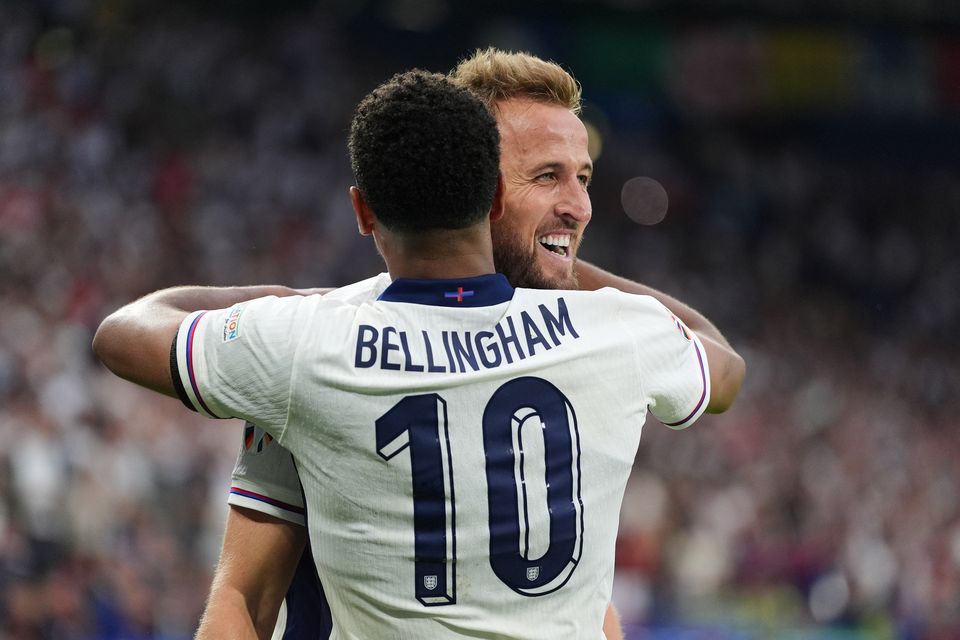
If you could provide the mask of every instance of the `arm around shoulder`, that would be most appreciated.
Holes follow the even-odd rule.
[[[122,307],[105,318],[98,328],[93,341],[93,351],[108,369],[120,377],[158,392],[175,397],[176,393],[171,375],[170,362],[171,346],[182,322],[190,313],[203,309],[220,309],[253,299],[273,295],[280,297],[298,294],[294,289],[278,286],[223,287],[204,287],[194,286],[169,288],[152,293]]]
[[[646,285],[615,275],[583,260],[577,264],[581,290],[594,290],[609,286],[627,293],[650,296],[661,303],[699,337],[706,353],[710,374],[711,396],[705,411],[711,413],[722,413],[730,407],[738,393],[745,375],[745,362],[711,321],[693,308],[671,296]]]
[[[97,329],[92,346],[95,353],[107,368],[120,377],[166,395],[176,396],[170,371],[170,352],[172,343],[182,321],[188,312],[164,304],[155,293],[127,305],[107,316]]]
[[[580,290],[595,290],[606,287],[614,288],[626,293],[649,296],[657,300],[667,308],[689,328],[697,333],[701,338],[708,337],[717,343],[728,348],[729,344],[721,333],[711,321],[698,311],[672,296],[647,285],[615,275],[587,262],[580,261],[577,268]]]

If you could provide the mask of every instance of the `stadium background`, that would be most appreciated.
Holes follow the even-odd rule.
[[[343,141],[351,109],[361,95],[396,71],[416,66],[444,72],[478,46],[522,49],[559,61],[581,81],[600,153],[592,193],[595,212],[582,257],[680,296],[716,320],[749,361],[748,381],[735,409],[681,434],[648,424],[623,509],[615,595],[631,639],[894,638],[941,640],[960,638],[960,374],[956,362],[960,313],[960,4],[945,2],[634,0],[470,3],[447,0],[388,0],[268,3],[243,0],[200,3],[121,0],[5,0],[0,15],[0,638],[189,638],[202,609],[225,515],[226,486],[240,434],[239,425],[214,425],[105,374],[89,352],[92,330],[108,311],[149,290],[178,283],[332,285],[367,276],[381,267],[370,243],[356,235],[345,192],[351,180]],[[620,209],[619,188],[632,176],[653,176],[670,192],[670,213],[657,227],[634,225]]]

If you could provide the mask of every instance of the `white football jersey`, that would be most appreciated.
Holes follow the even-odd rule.
[[[655,299],[607,289],[596,292],[513,289],[500,274],[463,280],[396,280],[374,301],[359,304],[319,297],[262,298],[217,311],[195,313],[186,318],[177,336],[174,378],[187,405],[211,417],[240,417],[261,426],[293,454],[305,492],[314,557],[330,602],[335,639],[495,638],[601,640],[604,611],[610,600],[619,509],[648,409],[669,427],[684,428],[704,412],[710,393],[706,358],[698,339]]]
[[[305,525],[305,507],[301,491],[301,485],[293,458],[289,452],[273,441],[272,437],[262,429],[249,422],[245,426],[242,443],[233,472],[228,503],[262,512],[301,525]],[[392,282],[387,272],[334,290],[323,297],[358,304],[374,300]]]

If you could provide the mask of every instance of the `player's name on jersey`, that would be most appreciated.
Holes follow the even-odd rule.
[[[556,298],[556,313],[543,304],[539,304],[537,309],[506,316],[489,330],[471,331],[434,329],[414,331],[399,330],[392,326],[377,327],[364,323],[358,327],[355,355],[355,367],[414,372],[441,373],[460,373],[494,368],[543,353],[567,341],[579,338],[564,299]]]

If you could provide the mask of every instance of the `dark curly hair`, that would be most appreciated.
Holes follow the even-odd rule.
[[[499,135],[495,120],[480,100],[442,75],[415,70],[396,75],[375,89],[359,103],[352,122],[349,141],[351,163],[358,187],[380,222],[390,230],[404,233],[441,229],[462,229],[478,223],[489,213],[494,198],[499,167]]]

